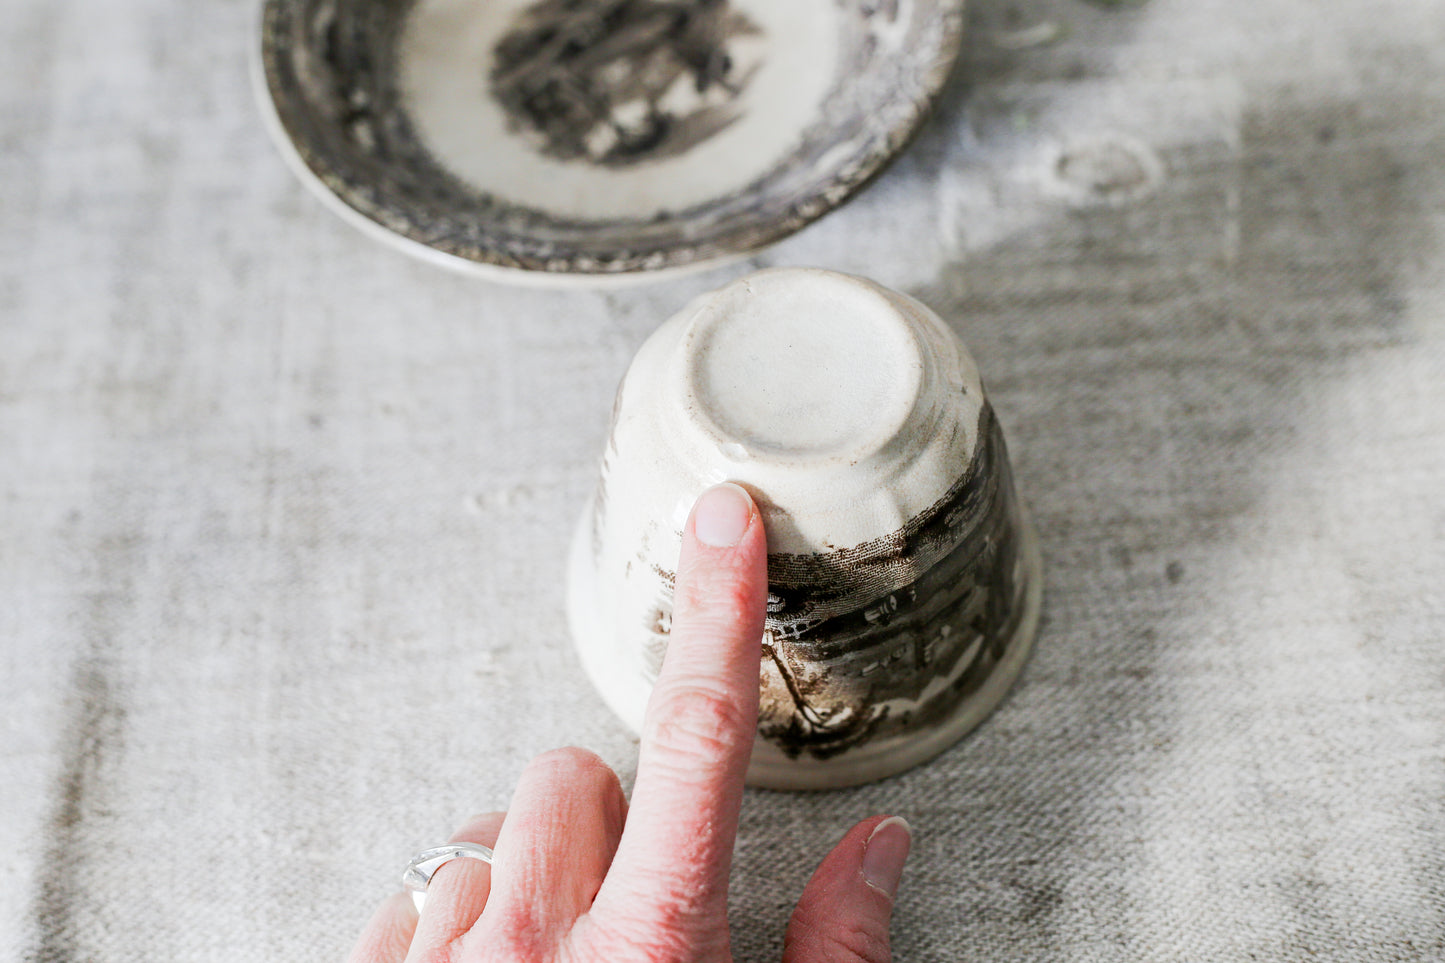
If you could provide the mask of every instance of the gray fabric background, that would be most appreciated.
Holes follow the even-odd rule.
[[[921,297],[953,322],[979,358],[1042,536],[1048,576],[1044,623],[1031,665],[999,713],[935,764],[854,792],[747,795],[734,878],[733,921],[741,961],[776,960],[786,916],[814,863],[857,817],[902,812],[919,830],[893,927],[898,960],[1445,960],[1445,214],[1445,4],[1428,0],[1154,0],[1129,8],[1069,0],[976,0],[964,58],[941,109],[904,158],[852,204],[744,266],[607,294],[523,291],[446,273],[384,249],[341,223],[296,183],[263,133],[248,85],[251,0],[6,0],[0,37],[0,958],[42,962],[338,959],[410,855],[473,812],[501,807],[527,759],[561,743],[590,746],[630,777],[636,746],[590,690],[571,653],[559,605],[565,543],[591,482],[614,386],[642,338],[684,300],[755,265],[814,264],[862,273]],[[1055,45],[1014,51],[1017,30],[1048,20],[1067,30]]]

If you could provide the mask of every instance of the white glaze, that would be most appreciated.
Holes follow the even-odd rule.
[[[569,568],[569,619],[582,661],[609,704],[633,729],[638,729],[667,635],[650,631],[650,622],[670,618],[670,573],[675,568],[682,528],[697,494],[726,479],[748,487],[763,513],[770,553],[809,557],[889,537],[945,497],[975,456],[984,394],[974,362],[939,318],[918,302],[862,279],[814,269],[781,269],[757,273],[698,299],[658,329],[640,349],[619,390],[611,439],[603,459],[598,503],[587,508],[575,538]],[[935,727],[862,745],[830,759],[791,758],[760,738],[750,782],[780,788],[821,788],[877,779],[927,759],[959,738],[995,705],[1021,667],[1036,624],[1040,584],[1036,543],[1019,529],[1023,613],[1006,653],[982,687]],[[912,560],[924,571],[943,554]],[[953,681],[939,676],[926,699]]]
[[[683,342],[681,403],[699,429],[718,445],[739,444],[735,459],[784,462],[802,469],[844,459],[854,463],[872,457],[902,430],[918,402],[925,362],[910,326],[900,322],[895,304],[883,293],[858,284],[840,284],[830,275],[804,273],[761,276],[724,289],[696,315]],[[866,356],[856,349],[868,345]]]

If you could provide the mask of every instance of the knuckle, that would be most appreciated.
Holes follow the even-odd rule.
[[[599,958],[615,963],[711,963],[727,959],[725,934],[720,935],[715,928],[702,930],[675,922],[659,924],[653,921],[628,923],[615,921],[599,926],[593,934],[595,940],[593,945],[605,951]]]
[[[615,780],[615,775],[602,759],[590,751],[577,747],[565,747],[547,751],[534,758],[527,767],[526,777],[541,779],[546,782],[574,782],[581,778],[604,779],[610,778]]]
[[[688,757],[712,760],[728,757],[742,745],[751,743],[755,724],[738,702],[720,688],[705,683],[672,683],[660,693],[648,716],[646,736],[653,747]]]
[[[505,820],[506,814],[503,810],[476,815],[465,821],[452,836],[453,840],[466,840],[491,845],[495,840]]]
[[[756,606],[736,578],[730,577],[723,579],[715,578],[690,582],[680,588],[674,615],[685,630],[704,635],[721,631],[731,634],[738,625],[746,624],[753,616]]]
[[[530,917],[520,912],[509,912],[502,917],[492,916],[485,931],[476,931],[476,937],[464,950],[469,950],[473,946],[482,947],[485,963],[539,963],[548,957],[547,950],[537,935],[538,929]]]

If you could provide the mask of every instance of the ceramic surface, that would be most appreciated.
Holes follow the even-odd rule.
[[[841,203],[880,170],[915,130],[950,69],[959,46],[961,0],[464,0],[266,0],[262,23],[258,80],[273,132],[302,178],[353,223],[435,261],[519,280],[592,279],[687,267],[746,254],[795,230]]]
[[[759,503],[768,533],[769,603],[762,658],[759,734],[749,774],[751,784],[781,788],[824,788],[879,779],[928,759],[958,739],[997,704],[1022,666],[1037,623],[1041,582],[1036,544],[1015,497],[1004,439],[970,355],[938,317],[917,301],[862,279],[814,269],[781,269],[753,274],[695,301],[664,325],[641,347],[619,390],[597,490],[575,536],[569,570],[569,620],[584,666],[613,709],[636,730],[668,643],[674,571],[687,512],[702,489],[727,479],[744,485]]]

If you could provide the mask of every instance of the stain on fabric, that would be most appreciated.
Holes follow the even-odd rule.
[[[1121,135],[1107,135],[1068,147],[1055,163],[1057,180],[1073,193],[1075,200],[1084,203],[1118,204],[1137,200],[1153,191],[1164,178],[1163,165],[1156,153],[1146,144]]]
[[[94,661],[81,666],[75,674],[61,765],[52,789],[53,807],[48,821],[49,841],[34,884],[32,914],[36,937],[32,948],[25,956],[26,963],[78,963],[83,957],[76,917],[85,900],[83,864],[87,857],[89,825],[103,792],[103,768],[122,746],[126,713],[118,701],[106,665]]]

